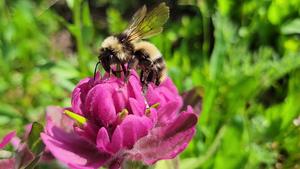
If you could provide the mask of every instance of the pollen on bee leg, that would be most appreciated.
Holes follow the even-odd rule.
[[[69,117],[74,120],[75,120],[76,124],[78,124],[80,126],[84,125],[87,121],[88,120],[84,117],[80,115],[75,113],[68,110],[65,110],[64,113]]]

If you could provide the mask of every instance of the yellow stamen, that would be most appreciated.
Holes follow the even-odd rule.
[[[159,107],[160,103],[156,103],[152,105],[151,108],[155,108],[155,109]]]
[[[74,120],[80,125],[84,125],[87,121],[88,120],[84,117],[68,110],[65,110],[64,113],[69,117]]]
[[[120,120],[124,120],[125,118],[129,113],[127,109],[123,109],[122,111],[118,113],[118,116]]]
[[[151,108],[155,108],[155,109],[159,107],[160,104],[158,103],[156,103],[154,104],[148,108],[146,109],[145,114],[146,116],[150,116],[150,110]]]

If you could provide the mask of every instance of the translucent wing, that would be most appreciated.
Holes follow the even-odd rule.
[[[145,39],[155,35],[159,33],[163,30],[162,26],[164,25],[169,17],[169,8],[165,3],[161,3],[155,8],[151,11],[147,13],[147,11],[146,6],[144,6],[135,13],[131,22],[129,26],[124,32],[127,36],[129,41],[134,41],[142,39]]]
[[[137,11],[136,12],[133,16],[128,28],[124,31],[129,30],[133,30],[136,26],[140,24],[143,19],[145,18],[147,11],[147,9],[145,5]]]

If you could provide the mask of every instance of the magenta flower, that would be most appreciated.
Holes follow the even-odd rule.
[[[13,157],[13,152],[5,151],[4,149],[4,153],[8,156],[1,159],[0,160],[0,169],[12,169],[26,167],[34,158],[34,154],[30,151],[25,143],[22,143],[20,138],[16,136],[16,132],[15,131],[11,131],[13,132],[8,133],[2,140],[0,144],[0,151],[1,153],[1,149],[8,145],[10,143],[11,143],[15,150],[15,154]],[[27,137],[28,135],[28,134],[31,129],[31,125],[27,125],[25,130],[27,131]]]
[[[163,159],[172,159],[185,149],[195,133],[195,126],[197,122],[197,116],[189,105],[186,111],[179,112],[182,106],[182,100],[176,88],[169,78],[159,86],[149,85],[149,88],[144,98],[142,91],[142,87],[135,71],[130,76],[126,85],[121,78],[111,77],[97,77],[96,81],[90,78],[82,79],[72,93],[72,107],[67,109],[77,117],[71,123],[69,119],[65,124],[65,127],[61,127],[61,119],[67,116],[62,112],[66,109],[58,109],[57,112],[61,116],[48,115],[46,127],[46,131],[41,134],[42,139],[46,146],[57,159],[72,168],[77,169],[95,169],[104,166],[113,169],[118,169],[127,161],[138,161],[148,165],[152,165],[157,161]]]
[[[16,132],[14,131],[11,132],[4,136],[1,142],[0,143],[0,149],[3,149],[13,138],[14,137],[16,136]]]
[[[1,142],[0,143],[0,169],[10,169],[29,168],[31,168],[27,166],[30,165],[32,166],[39,162],[34,160],[39,159],[40,152],[44,149],[41,148],[38,152],[36,148],[40,143],[42,143],[37,140],[35,140],[35,145],[30,147],[29,142],[30,138],[32,139],[38,137],[39,137],[39,135],[35,133],[37,131],[31,128],[35,124],[29,124],[25,126],[25,131],[22,137],[21,138],[16,135],[16,131],[13,131],[4,136]],[[53,157],[49,151],[48,150],[44,150],[39,161],[40,163],[44,163],[49,161],[53,159]],[[14,149],[15,150],[11,151],[1,150],[9,144],[11,144]],[[32,135],[32,131],[35,131],[33,133]]]

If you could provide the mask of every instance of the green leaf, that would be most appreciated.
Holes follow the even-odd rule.
[[[83,4],[82,11],[83,9],[82,14],[82,22],[84,26],[92,27],[93,26],[90,14],[90,11],[88,1],[84,1]]]
[[[32,125],[31,131],[30,131],[27,142],[28,146],[28,147],[33,153],[37,155],[43,151],[44,147],[44,145],[40,137],[40,133],[44,130],[42,125],[40,123],[36,122],[35,121]]]
[[[78,77],[80,73],[70,62],[64,61],[59,61],[56,66],[51,69],[51,72],[57,76],[61,78],[59,79],[72,79]]]
[[[0,103],[0,116],[4,116],[12,118],[16,118],[21,117],[18,111],[12,106],[8,104],[2,103]]]
[[[67,4],[70,9],[73,9],[74,5],[74,0],[66,0]]]
[[[286,23],[281,26],[281,33],[286,34],[300,34],[300,19],[295,19]]]
[[[82,5],[82,26],[82,31],[83,41],[85,45],[92,43],[92,42],[94,35],[94,31],[92,21],[90,14],[89,6],[88,1],[84,1]]]
[[[119,11],[113,8],[109,8],[107,11],[108,24],[109,28],[109,32],[112,34],[120,33],[121,32],[126,28],[127,24],[122,18],[122,17]]]

